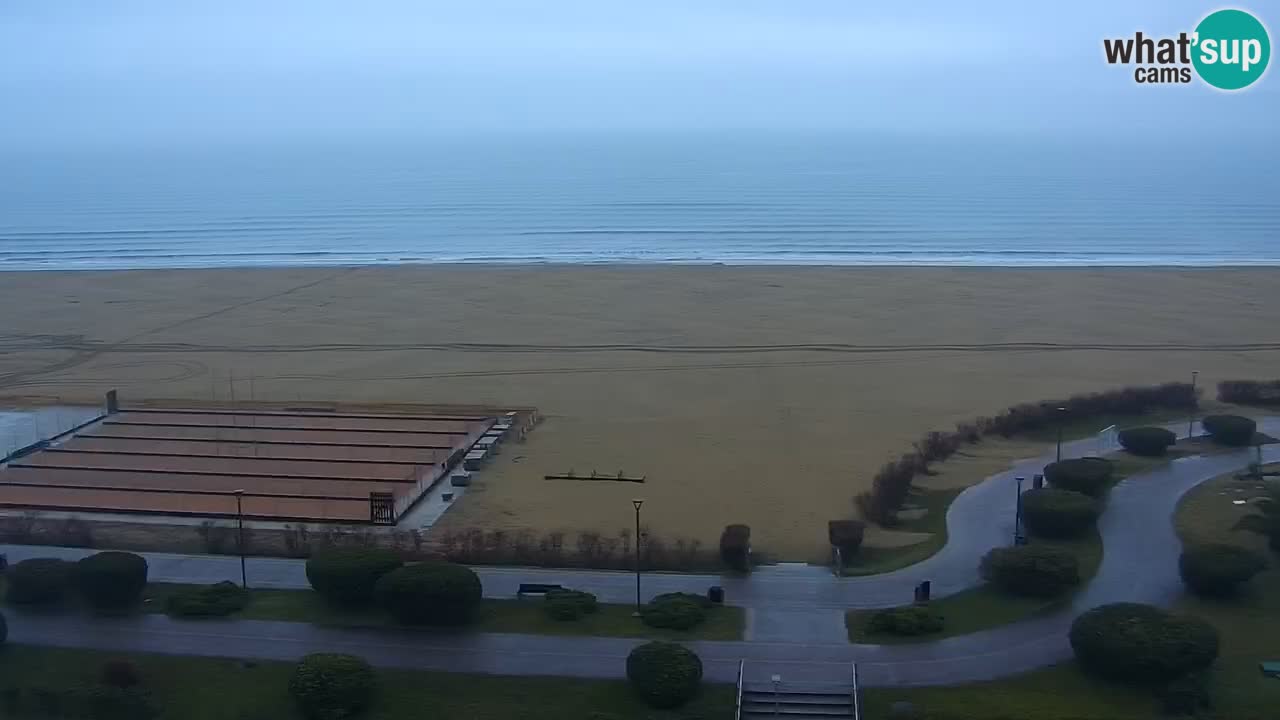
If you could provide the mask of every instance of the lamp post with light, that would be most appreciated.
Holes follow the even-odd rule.
[[[639,617],[641,608],[641,580],[640,549],[641,536],[640,523],[640,511],[644,501],[643,499],[633,499],[632,502],[635,513],[635,562],[636,584],[636,605],[635,616]]]

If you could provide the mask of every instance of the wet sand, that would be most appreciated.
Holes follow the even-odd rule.
[[[778,557],[800,559],[822,555],[827,520],[852,514],[851,501],[883,461],[905,450],[920,433],[1020,402],[1122,385],[1186,379],[1196,369],[1206,386],[1227,377],[1280,377],[1280,269],[990,269],[430,266],[350,269],[250,269],[59,273],[0,273],[0,299],[7,316],[0,340],[0,396],[95,401],[113,386],[126,398],[194,398],[317,399],[537,406],[545,419],[524,444],[509,446],[442,522],[442,528],[487,527],[617,531],[633,523],[631,497],[644,497],[644,520],[656,535],[694,537],[712,545],[727,522],[751,524],[754,544]],[[644,485],[547,481],[541,476],[573,470],[648,476]]]

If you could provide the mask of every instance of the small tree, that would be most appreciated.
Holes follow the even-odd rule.
[[[73,564],[59,559],[49,558],[35,558],[18,562],[8,570],[6,598],[8,603],[30,605],[48,605],[57,604],[63,601],[71,584],[74,568]]]
[[[466,566],[440,562],[428,562],[401,567],[386,574],[377,582],[376,592],[380,605],[399,622],[406,624],[460,625],[472,620],[482,598],[482,585],[476,573]]]
[[[1040,488],[1027,491],[1022,496],[1022,517],[1028,529],[1036,535],[1052,538],[1065,538],[1076,537],[1093,527],[1100,513],[1100,506],[1097,500],[1083,493],[1053,488]]]
[[[750,527],[743,524],[732,524],[725,527],[720,538],[720,553],[722,562],[729,568],[741,572],[750,572]]]
[[[289,684],[289,691],[303,716],[312,720],[338,720],[359,714],[371,704],[377,691],[377,679],[373,670],[366,661],[353,655],[329,653],[318,653],[304,657],[295,669]]]
[[[330,548],[318,552],[308,559],[305,566],[307,578],[313,589],[327,601],[339,606],[356,607],[366,605],[374,601],[376,584],[381,577],[403,565],[400,555],[393,550],[374,547]]]
[[[1209,544],[1186,548],[1180,557],[1179,568],[1181,576],[1188,589],[1199,595],[1223,597],[1235,594],[1239,587],[1265,568],[1266,562],[1253,552],[1241,547],[1223,544]]]
[[[628,680],[644,702],[652,707],[662,709],[678,707],[694,697],[699,690],[703,674],[703,667],[699,657],[690,650],[678,644],[667,642],[648,642],[633,649],[627,658],[626,669]]]
[[[1079,584],[1080,580],[1078,561],[1069,551],[1050,546],[1033,544],[994,549],[983,558],[981,565],[982,577],[1000,589],[1011,594],[1034,597],[1054,597]]]
[[[121,610],[138,602],[146,586],[148,570],[147,563],[141,556],[126,552],[109,551],[97,553],[82,559],[77,564],[76,575],[81,594],[95,609],[110,611]]]
[[[1070,630],[1069,640],[1078,662],[1086,669],[1108,679],[1123,682],[1167,683],[1188,673],[1207,669],[1218,656],[1219,642],[1217,631],[1205,621],[1193,617],[1173,615],[1153,606],[1134,603],[1113,603],[1092,609],[1077,617]]]
[[[1167,429],[1159,427],[1139,427],[1121,430],[1118,434],[1119,443],[1127,451],[1137,455],[1154,457],[1165,455],[1168,448],[1176,443],[1177,438],[1176,434]]]
[[[1250,514],[1243,517],[1237,522],[1235,529],[1244,530],[1262,535],[1268,539],[1269,546],[1273,551],[1280,552],[1280,484],[1273,482],[1267,482],[1267,495],[1253,500],[1252,504],[1254,511]]]
[[[839,549],[842,560],[847,560],[856,555],[863,541],[865,533],[865,523],[855,520],[833,520],[828,522],[828,533],[830,545]]]

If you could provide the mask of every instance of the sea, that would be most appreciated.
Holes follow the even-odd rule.
[[[230,140],[11,149],[0,151],[0,270],[29,270],[362,265],[426,263],[613,263],[1000,266],[1200,266],[1280,264],[1280,150],[1220,139],[1208,144],[1185,139],[923,138],[826,133],[457,134],[418,138]]]

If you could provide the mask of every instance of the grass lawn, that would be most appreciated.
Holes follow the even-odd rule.
[[[597,613],[576,621],[557,621],[544,614],[542,600],[487,600],[483,601],[479,617],[469,629],[480,632],[637,637],[682,640],[742,640],[745,617],[742,608],[723,606],[710,609],[703,624],[685,632],[652,628],[632,616],[634,606],[601,604]],[[305,622],[328,626],[355,627],[398,627],[390,617],[377,609],[345,610],[332,607],[311,590],[264,590],[252,590],[250,606],[234,617],[246,619]],[[149,612],[165,612],[165,597],[187,586],[154,583],[148,586],[144,608]],[[431,632],[429,628],[417,631]]]
[[[846,576],[857,576],[879,574],[903,568],[930,557],[945,545],[948,537],[945,519],[947,508],[963,488],[929,490],[913,489],[907,508],[923,510],[923,514],[918,518],[904,519],[895,529],[911,532],[929,533],[931,537],[921,542],[901,547],[885,547],[863,546],[855,557],[848,560],[842,574]]]
[[[727,720],[733,716],[735,689],[731,686],[708,686],[687,707],[668,712],[651,710],[638,702],[625,682],[546,678],[506,677],[394,670],[379,670],[381,692],[373,707],[360,717],[366,720],[407,720],[411,718],[432,718],[438,720],[559,720],[596,717],[675,720],[690,717]],[[165,720],[295,720],[300,718],[286,690],[293,664],[269,662],[249,664],[228,660],[152,655],[122,655],[91,651],[0,645],[0,688],[78,688],[95,682],[102,663],[109,659],[128,659],[139,668],[143,686],[151,692]],[[50,715],[39,711],[12,715],[0,706],[0,715],[17,720],[43,720]]]
[[[859,643],[890,644],[933,641],[946,637],[971,633],[1023,620],[1053,609],[1068,599],[1048,600],[1010,596],[986,585],[930,602],[931,608],[945,617],[945,627],[941,633],[910,637],[871,633],[867,626],[876,610],[854,610],[846,613],[846,626],[850,642]],[[1096,572],[1102,558],[1103,549],[1100,537],[1096,531],[1083,538],[1068,541],[1033,539],[1033,543],[1060,546],[1073,552],[1079,560],[1083,587]]]

